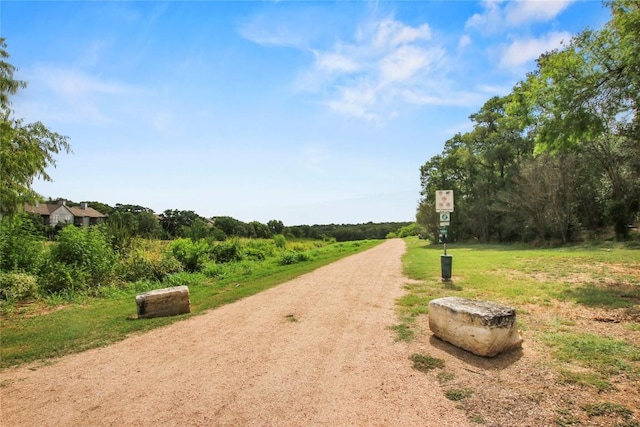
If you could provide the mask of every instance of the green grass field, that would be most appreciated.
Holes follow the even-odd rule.
[[[528,249],[505,245],[449,245],[448,254],[453,256],[452,279],[450,283],[441,284],[440,257],[443,253],[442,245],[431,245],[424,241],[413,238],[407,239],[408,250],[404,257],[404,271],[409,278],[421,280],[423,284],[408,287],[412,291],[405,298],[414,300],[406,303],[413,310],[423,310],[414,306],[427,300],[454,294],[461,297],[488,299],[515,305],[532,304],[547,304],[554,300],[573,302],[591,307],[614,308],[632,308],[640,302],[640,250],[628,249],[620,247],[575,247],[552,249]]]
[[[510,245],[453,244],[448,246],[448,254],[453,256],[452,281],[442,282],[440,257],[443,253],[443,245],[434,245],[416,238],[407,238],[408,249],[403,258],[405,274],[415,281],[405,286],[407,293],[396,302],[401,322],[393,328],[397,333],[397,339],[409,342],[424,336],[425,331],[419,329],[421,316],[428,313],[428,304],[433,299],[448,296],[455,296],[499,302],[515,307],[519,329],[526,332],[525,339],[558,374],[558,387],[578,386],[581,390],[593,390],[594,397],[608,392],[608,399],[622,398],[636,406],[640,392],[640,250],[613,244],[597,247],[570,247],[550,249],[533,249]]]

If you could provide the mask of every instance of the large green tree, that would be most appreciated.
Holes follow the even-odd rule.
[[[490,98],[478,112],[470,116],[474,126],[472,131],[455,135],[445,142],[443,152],[429,160],[421,169],[422,199],[417,216],[418,221],[433,230],[437,227],[430,200],[438,189],[453,189],[456,194],[456,211],[452,218],[452,234],[464,238],[508,240],[570,241],[581,228],[595,231],[600,227],[613,225],[619,238],[628,237],[628,224],[640,218],[640,54],[640,3],[636,0],[616,0],[605,3],[611,9],[612,19],[599,30],[584,30],[559,49],[541,55],[534,70],[506,96]]]
[[[25,123],[23,119],[15,118],[11,106],[11,96],[16,94],[18,90],[26,87],[26,82],[14,78],[15,67],[6,61],[9,56],[4,38],[0,38],[0,195],[0,216],[12,216],[17,213],[24,202],[32,202],[38,199],[39,195],[32,189],[33,180],[37,177],[50,182],[51,178],[47,171],[49,166],[55,166],[55,155],[62,151],[69,152],[70,148],[66,137],[51,131],[40,122]]]

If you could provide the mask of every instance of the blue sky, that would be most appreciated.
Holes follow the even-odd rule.
[[[92,1],[1,1],[0,6],[0,35],[6,39],[11,63],[19,68],[16,77],[30,84],[13,99],[15,115],[29,121],[40,120],[52,130],[68,136],[74,153],[58,155],[57,167],[49,172],[54,182],[35,181],[34,188],[44,196],[148,206],[159,213],[167,209],[193,210],[205,217],[227,215],[245,221],[283,220],[284,225],[413,221],[420,193],[419,167],[442,150],[444,142],[458,132],[471,130],[468,118],[490,97],[509,93],[514,84],[535,68],[535,59],[586,27],[599,28],[609,19],[609,12],[598,1],[381,1],[377,2],[243,1],[138,2]]]

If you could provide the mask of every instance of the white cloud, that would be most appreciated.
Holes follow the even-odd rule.
[[[458,49],[462,50],[463,49],[471,45],[472,44],[472,40],[470,36],[465,34],[461,36],[458,45]]]
[[[321,98],[319,102],[339,114],[374,121],[385,120],[397,116],[400,104],[446,104],[445,98],[438,94],[424,93],[438,87],[425,85],[425,81],[439,81],[443,78],[441,70],[446,63],[446,51],[431,40],[431,29],[426,23],[414,27],[390,18],[368,22],[358,28],[352,41],[341,40],[326,50],[317,49],[313,51],[315,60],[308,69],[301,72],[295,84],[297,89],[315,94]]]
[[[515,1],[487,0],[483,2],[484,12],[475,14],[467,20],[465,28],[470,29],[474,29],[490,34],[499,32],[507,28],[513,28],[527,23],[538,22],[545,22],[553,19],[566,9],[574,0],[521,0]]]
[[[89,74],[78,69],[53,66],[38,66],[29,71],[27,77],[29,84],[21,105],[27,114],[36,117],[40,120],[52,119],[56,121],[69,122],[81,120],[87,123],[102,124],[111,123],[117,120],[122,113],[122,105],[128,101],[147,93],[143,89],[110,79],[105,79],[100,76]]]
[[[545,0],[531,0],[527,1],[513,1],[507,3],[504,11],[506,22],[511,26],[515,26],[523,23],[540,21],[544,22],[554,18],[568,7],[574,0],[555,0],[551,1]]]
[[[380,49],[386,49],[421,40],[431,40],[431,32],[429,26],[425,23],[416,28],[405,25],[398,21],[388,18],[373,24],[374,37],[371,39],[373,47]]]
[[[485,10],[481,13],[474,14],[472,17],[467,20],[465,28],[470,29],[475,29],[483,31],[494,32],[500,27],[503,20],[503,13],[500,7],[500,1],[491,0],[483,1],[483,6]]]
[[[74,100],[80,99],[95,94],[104,94],[115,95],[123,93],[127,90],[127,86],[117,82],[105,80],[98,77],[86,74],[78,70],[52,67],[40,67],[35,70],[36,77],[50,89],[67,99]]]
[[[540,38],[530,38],[517,40],[511,43],[504,51],[499,64],[503,67],[511,67],[523,65],[530,61],[538,58],[543,53],[561,47],[562,42],[568,42],[571,38],[571,34],[564,32],[552,32]]]
[[[389,83],[406,81],[410,79],[422,70],[427,70],[430,63],[438,58],[436,53],[414,46],[402,46],[391,52],[380,61],[379,66],[382,82],[386,84]]]
[[[337,52],[323,52],[315,51],[316,57],[316,64],[318,68],[331,72],[353,72],[358,71],[359,65],[357,62],[345,55]]]
[[[373,88],[362,84],[360,87],[342,87],[338,88],[338,94],[331,99],[324,102],[331,110],[343,115],[350,116],[372,121],[381,119],[380,115],[374,112],[375,108],[375,104],[378,97],[376,90]]]

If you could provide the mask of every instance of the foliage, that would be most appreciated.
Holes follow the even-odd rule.
[[[182,270],[182,263],[169,251],[157,246],[147,245],[136,248],[128,253],[121,261],[120,265],[121,277],[127,282],[135,282],[141,280],[152,280],[161,281],[171,274]]]
[[[278,234],[279,235],[275,235],[273,238],[274,243],[277,248],[284,249],[286,246],[286,239],[284,235]]]
[[[214,260],[219,263],[225,263],[229,262],[240,261],[243,257],[243,249],[242,245],[238,239],[229,239],[211,246],[210,252]]]
[[[26,87],[26,82],[14,79],[13,75],[16,70],[14,66],[5,61],[9,56],[4,38],[0,38],[0,177],[0,215],[7,216],[16,215],[23,203],[36,201],[40,198],[31,187],[34,178],[38,177],[49,182],[51,178],[47,172],[48,167],[56,164],[54,156],[62,151],[69,152],[70,148],[66,137],[49,130],[40,122],[26,123],[21,119],[12,117],[10,97],[16,94],[19,89]]]
[[[412,236],[416,236],[424,231],[423,227],[416,223],[413,223],[399,228],[395,234],[395,237],[403,238]]]
[[[57,236],[57,243],[51,247],[49,260],[45,269],[50,275],[59,273],[68,279],[71,275],[71,282],[84,287],[95,288],[112,283],[115,279],[117,257],[109,244],[103,231],[97,227],[76,227],[68,224]]]
[[[202,220],[202,218],[193,211],[173,210],[167,209],[160,216],[160,223],[167,237],[171,239],[185,237],[184,231],[193,225],[196,220]]]
[[[170,246],[172,252],[176,259],[181,263],[185,271],[192,272],[197,272],[201,270],[209,259],[209,252],[210,248],[208,243],[203,240],[194,242],[190,239],[182,238],[172,242]]]
[[[271,235],[283,234],[285,228],[283,222],[278,220],[271,220],[267,222],[267,226],[269,229]]]
[[[0,272],[0,300],[15,301],[20,301],[32,298],[37,297],[39,293],[39,289],[36,276],[26,273],[18,273],[10,272],[8,273]]]
[[[607,3],[612,12],[612,18],[600,31],[584,30],[560,49],[543,54],[537,61],[537,67],[506,96],[490,98],[478,112],[470,116],[474,126],[472,131],[455,135],[445,142],[443,152],[429,159],[421,168],[422,199],[415,218],[434,237],[439,227],[433,200],[436,189],[451,189],[456,193],[456,211],[452,214],[450,240],[569,242],[579,237],[580,227],[586,227],[593,233],[601,226],[613,226],[619,239],[630,237],[628,225],[640,217],[640,79],[637,67],[640,56],[638,33],[640,22],[640,4],[633,0],[615,0]]]
[[[79,267],[62,262],[58,262],[50,256],[44,262],[38,275],[39,286],[43,293],[47,293],[51,294],[58,293],[68,293],[75,294],[86,290],[89,286],[89,275],[86,270]]]
[[[309,261],[312,257],[308,254],[304,252],[297,252],[288,250],[282,251],[282,253],[278,262],[281,265],[289,265],[294,264],[300,262]]]
[[[168,276],[163,285],[164,286],[172,287],[175,286],[187,286],[191,287],[199,285],[206,281],[206,276],[200,273],[193,274],[186,272],[178,272]]]
[[[13,217],[5,217],[0,219],[0,271],[5,272],[19,272],[36,273],[44,261],[45,251],[41,236],[33,222],[28,215],[22,213]]]

